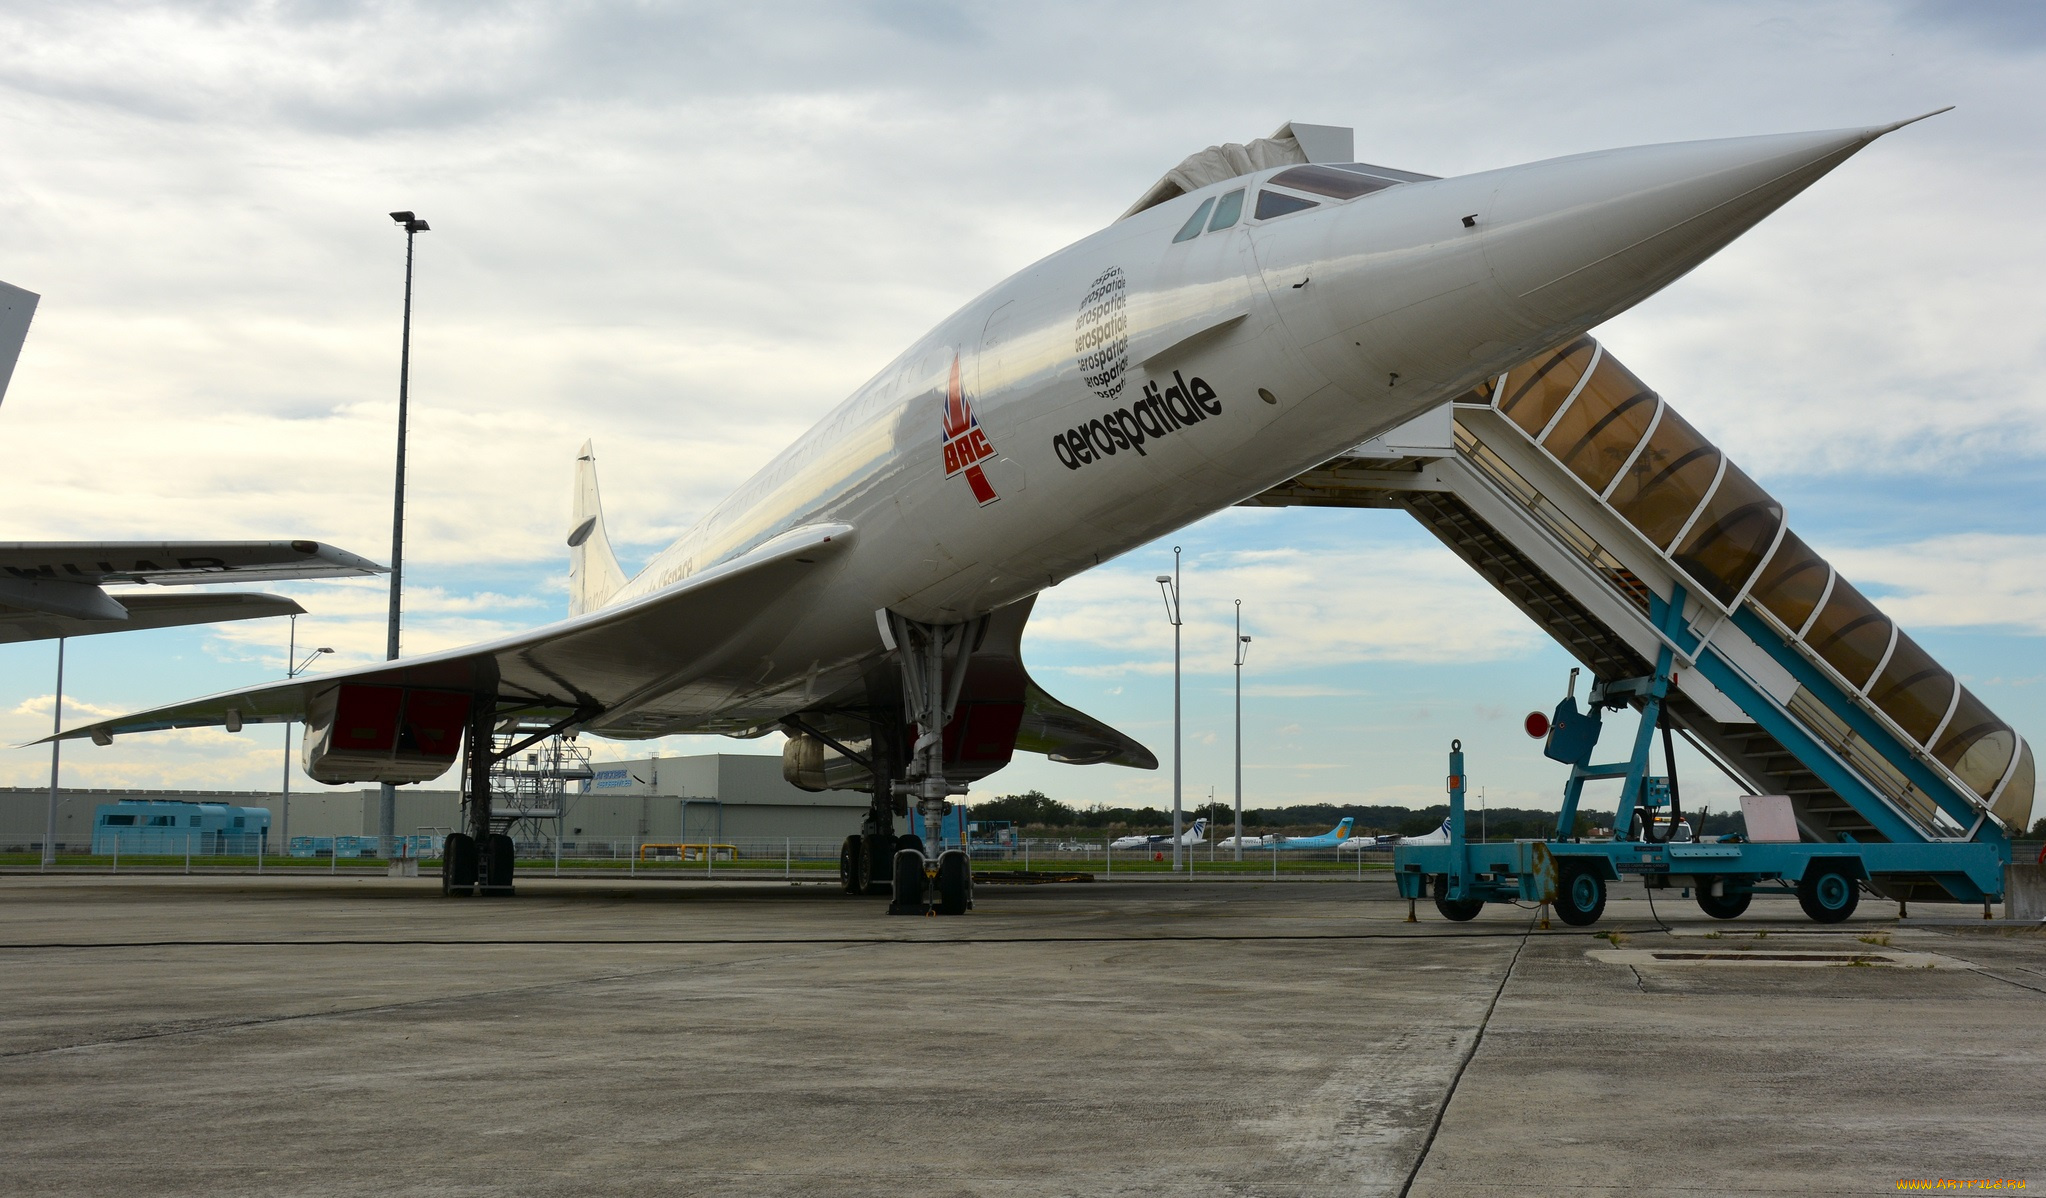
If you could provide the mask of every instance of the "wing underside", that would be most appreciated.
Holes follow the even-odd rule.
[[[305,720],[310,705],[345,683],[454,692],[494,699],[496,710],[535,716],[580,717],[581,726],[600,735],[613,726],[630,729],[636,720],[668,719],[676,697],[699,685],[731,644],[753,626],[774,617],[777,604],[802,588],[852,540],[852,529],[842,524],[794,529],[746,555],[638,600],[478,646],[224,693],[67,729],[61,738],[95,738],[172,728]]]
[[[87,618],[0,605],[0,643],[134,631],[304,613],[304,609],[292,599],[259,593],[199,593],[113,596],[127,612],[124,619]]]

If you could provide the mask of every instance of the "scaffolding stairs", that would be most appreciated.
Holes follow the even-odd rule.
[[[1383,508],[1405,510],[1600,680],[1646,679],[1670,662],[1663,717],[1747,794],[1787,796],[1804,840],[1818,844],[1986,844],[2005,861],[2030,812],[2034,781],[2031,748],[1789,529],[1782,507],[1594,341],[1585,337],[1506,373],[1452,403],[1257,496],[1245,505]],[[1978,901],[1993,884],[1974,870],[1912,870],[1867,880],[1880,891],[1900,898]]]

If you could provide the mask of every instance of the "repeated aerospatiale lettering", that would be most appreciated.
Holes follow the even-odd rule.
[[[1163,438],[1178,430],[1222,413],[1222,404],[1214,388],[1198,375],[1189,381],[1176,370],[1172,374],[1174,385],[1161,389],[1157,381],[1146,382],[1139,400],[1053,436],[1054,451],[1066,468],[1074,470],[1127,449],[1147,457],[1146,442]]]

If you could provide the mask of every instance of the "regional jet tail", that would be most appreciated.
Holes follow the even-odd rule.
[[[846,889],[894,893],[893,912],[963,914],[972,904],[971,860],[956,851],[925,867],[949,802],[1025,749],[1068,763],[1157,767],[1145,747],[1047,696],[1022,666],[1020,639],[1035,596],[1052,585],[1302,474],[1623,312],[1682,276],[1897,124],[1619,149],[1447,178],[1352,161],[1349,131],[1289,124],[1263,140],[1212,148],[1183,160],[1106,227],[993,285],[905,350],[633,577],[614,567],[596,498],[593,461],[581,464],[568,540],[575,558],[570,619],[486,644],[184,702],[65,731],[96,739],[166,727],[305,720],[305,767],[321,782],[417,782],[440,776],[468,744],[466,830],[449,835],[442,883],[448,893],[507,892],[514,845],[491,824],[490,765],[544,735],[570,730],[617,738],[785,731],[784,775],[801,787],[868,791],[866,818],[840,852]],[[897,833],[898,808],[913,799],[924,826],[921,842]],[[509,726],[530,730],[507,745],[491,734]]]
[[[305,609],[289,598],[257,593],[107,593],[106,584],[132,583],[165,586],[367,575],[387,572],[371,561],[316,541],[295,540],[214,542],[0,542],[0,643],[169,627],[302,613]],[[0,402],[4,397],[39,299],[39,295],[0,281]]]

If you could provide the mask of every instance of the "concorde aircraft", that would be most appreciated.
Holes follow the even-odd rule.
[[[1669,284],[1865,146],[1906,123],[1617,149],[1446,178],[1352,162],[1348,131],[1304,124],[1188,157],[1111,224],[994,285],[904,351],[629,580],[606,540],[591,451],[581,453],[571,526],[571,614],[568,620],[472,647],[188,701],[67,730],[96,740],[159,728],[304,720],[303,765],[320,782],[423,782],[464,756],[467,831],[449,836],[441,883],[448,893],[509,893],[513,846],[489,824],[489,762],[549,733],[575,731],[620,738],[785,730],[784,770],[799,786],[870,790],[871,808],[841,861],[848,889],[894,893],[890,911],[960,913],[971,905],[971,866],[962,851],[925,859],[948,798],[1026,749],[1066,762],[1156,766],[1144,747],[1051,698],[1029,677],[1018,648],[1035,595],[1062,580],[1290,478],[1629,308]],[[913,798],[931,840],[894,829]],[[501,728],[532,728],[526,740],[492,737]]]
[[[296,539],[286,541],[0,542],[0,643],[140,630],[303,613],[300,604],[282,596],[244,592],[107,592],[106,585],[137,584],[181,588],[199,584],[368,575],[384,572],[383,568],[354,554],[315,541]],[[35,293],[0,281],[0,401],[4,398],[40,297]]]

